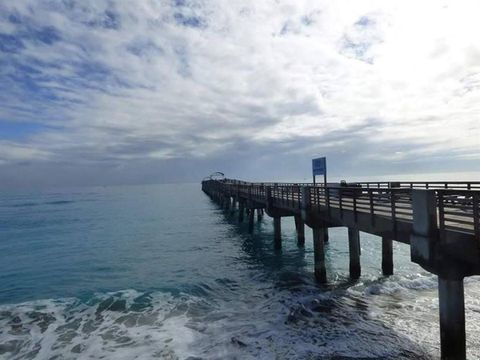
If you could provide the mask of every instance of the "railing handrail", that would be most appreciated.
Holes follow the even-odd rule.
[[[385,188],[402,188],[402,185],[447,185],[447,190],[449,185],[478,185],[480,190],[480,181],[407,181],[363,182],[348,182],[347,185],[385,185]],[[308,186],[324,188],[326,186],[321,183],[314,184],[311,182],[249,182],[240,180],[228,179],[217,180],[209,179],[201,182],[220,182],[226,184],[252,185],[255,186]],[[337,182],[332,183],[327,183],[327,187],[342,186]],[[395,186],[388,187],[393,184],[395,184]],[[476,188],[472,190],[478,190]]]
[[[298,211],[303,201],[301,188],[311,189],[306,193],[310,194],[309,204],[319,208],[325,207],[330,215],[332,207],[337,207],[342,218],[346,210],[353,211],[355,220],[360,213],[370,213],[373,225],[376,216],[390,216],[395,227],[398,221],[412,221],[411,190],[422,189],[434,191],[437,199],[437,209],[439,216],[439,228],[441,232],[447,229],[465,230],[472,231],[480,246],[480,187],[475,186],[480,182],[467,182],[463,181],[445,182],[436,181],[432,182],[370,182],[373,186],[364,186],[368,183],[347,183],[346,186],[335,183],[323,184],[303,183],[290,183],[268,182],[258,183],[229,179],[215,180],[211,179],[202,181],[208,187],[214,188],[229,196],[240,196],[262,202],[266,201],[267,189],[271,189],[271,198],[275,205]],[[467,185],[468,189],[454,187],[458,184]],[[411,186],[412,185],[423,185],[423,187]]]

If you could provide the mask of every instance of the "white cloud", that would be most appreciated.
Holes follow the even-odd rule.
[[[0,141],[0,165],[12,160],[20,162],[31,160],[32,158],[44,160],[49,158],[49,153],[45,151],[37,149],[27,145],[21,145],[10,142]]]
[[[133,2],[93,0],[75,2],[19,0],[0,5],[5,16],[0,20],[0,32],[17,36],[25,27],[37,29],[54,26],[61,40],[50,44],[39,41],[34,36],[21,38],[24,47],[13,53],[0,52],[2,63],[1,78],[8,80],[0,95],[0,121],[36,121],[58,127],[34,134],[25,139],[11,140],[2,147],[4,163],[26,158],[84,162],[106,161],[121,162],[127,159],[214,157],[220,152],[234,154],[239,145],[245,142],[263,149],[264,144],[280,144],[287,141],[305,143],[297,150],[307,158],[319,143],[332,151],[341,151],[349,137],[333,138],[332,134],[353,134],[360,143],[373,144],[371,154],[368,146],[350,156],[376,160],[390,157],[401,161],[450,151],[465,158],[477,158],[480,148],[480,41],[479,3],[475,1],[226,1],[185,1],[186,6],[176,6],[170,1],[140,0]],[[25,84],[25,75],[12,79],[12,74],[25,71],[20,65],[34,68],[28,79],[36,85]],[[400,147],[389,154],[377,153],[384,145],[387,150],[393,141]],[[7,18],[11,13],[23,20],[17,25]]]

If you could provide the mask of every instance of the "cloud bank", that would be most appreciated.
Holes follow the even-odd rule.
[[[297,179],[308,176],[311,156],[327,155],[333,172],[343,176],[428,171],[480,171],[480,23],[477,18],[480,6],[476,1],[232,1],[145,0],[129,1],[87,0],[17,0],[0,3],[0,186],[132,183],[172,181],[194,181],[215,170],[226,171],[227,175],[253,179]]]

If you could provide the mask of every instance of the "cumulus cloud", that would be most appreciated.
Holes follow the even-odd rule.
[[[343,171],[359,167],[374,173],[388,172],[388,165],[395,167],[434,164],[441,171],[457,168],[460,162],[469,171],[480,155],[480,44],[477,39],[480,25],[476,18],[480,8],[477,1],[314,1],[140,0],[132,2],[105,0],[19,0],[0,4],[0,122],[15,124],[17,130],[0,126],[0,166],[10,179],[27,170],[46,176],[74,165],[86,173],[117,169],[122,175],[104,172],[104,182],[115,181],[135,170],[141,183],[143,174],[151,181],[165,180],[163,173],[168,171],[173,179],[191,180],[214,167],[238,172],[246,177],[258,176],[260,163],[264,176],[275,176],[280,157],[284,168],[296,172],[308,170],[310,156],[325,154],[343,164],[337,167]],[[145,169],[158,167],[157,178]],[[189,178],[182,167],[195,168]],[[249,164],[252,155],[258,159],[256,167]],[[306,162],[303,170],[297,164]]]

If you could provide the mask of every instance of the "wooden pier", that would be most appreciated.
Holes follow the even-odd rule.
[[[215,180],[207,179],[202,182],[202,190],[223,207],[233,212],[238,209],[238,221],[244,221],[244,213],[248,214],[249,231],[253,232],[254,212],[260,217],[265,213],[274,219],[274,246],[279,249],[282,243],[281,234],[281,217],[294,216],[299,246],[303,246],[305,240],[304,225],[313,229],[314,259],[314,273],[318,281],[323,283],[327,281],[324,244],[328,241],[328,227],[348,227],[348,238],[350,259],[349,268],[351,278],[355,279],[361,276],[359,231],[381,236],[382,260],[381,266],[384,276],[393,274],[392,241],[398,241],[410,245],[412,261],[438,276],[441,347],[442,359],[466,359],[464,298],[463,281],[464,277],[480,274],[480,182],[372,182],[318,185],[307,183],[252,183],[229,179]]]

